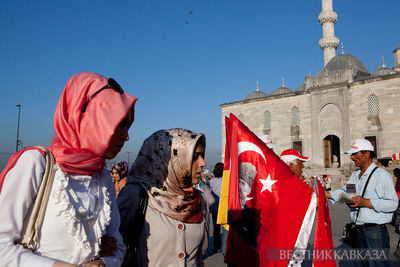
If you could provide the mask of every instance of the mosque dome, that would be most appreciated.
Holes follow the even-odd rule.
[[[293,91],[289,88],[285,87],[281,87],[279,88],[278,88],[272,91],[271,94],[272,95],[278,95],[290,93]]]
[[[376,77],[388,75],[393,74],[399,73],[399,72],[393,69],[389,68],[385,67],[387,68],[381,68],[377,69],[373,74],[372,72],[372,77]]]
[[[264,92],[260,91],[255,91],[246,96],[245,100],[249,100],[253,99],[260,98],[268,96],[268,94]]]
[[[285,87],[284,83],[284,79],[282,79],[282,86],[276,89],[271,92],[271,95],[280,95],[290,93],[294,92],[289,88]]]
[[[325,68],[327,70],[330,72],[341,72],[345,70],[346,69],[353,69],[355,72],[355,76],[369,76],[370,74],[369,72],[360,60],[354,56],[349,54],[345,54],[343,53],[332,58],[328,63]]]
[[[379,63],[377,67],[377,68],[373,74],[372,72],[372,77],[377,77],[382,76],[389,75],[397,73],[399,73],[400,72],[390,68],[387,68],[384,62],[384,58],[382,55],[382,65],[380,68]]]
[[[297,87],[295,91],[298,92],[303,92],[305,89],[305,84],[304,83],[302,84],[301,85]]]
[[[253,99],[262,98],[268,96],[268,94],[259,90],[258,81],[257,82],[257,86],[256,91],[255,91],[251,93],[245,97],[245,100],[249,100]]]

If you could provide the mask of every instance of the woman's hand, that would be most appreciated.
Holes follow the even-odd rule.
[[[116,238],[112,237],[103,237],[101,238],[100,257],[114,256],[116,251],[118,250],[118,248],[116,244],[117,242]]]
[[[106,266],[103,260],[101,259],[96,259],[98,260],[94,260],[87,263],[83,264],[83,267],[104,267]]]
[[[77,265],[71,264],[59,262],[55,262],[52,266],[53,267],[80,267]]]

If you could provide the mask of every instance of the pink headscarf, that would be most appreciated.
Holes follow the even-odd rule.
[[[54,118],[54,124],[55,134],[49,149],[53,154],[57,163],[65,173],[76,175],[91,175],[100,171],[105,167],[105,160],[104,155],[109,145],[110,140],[121,121],[131,112],[131,119],[129,126],[133,123],[134,117],[134,106],[137,99],[125,92],[121,94],[110,88],[102,91],[93,98],[89,103],[84,114],[81,110],[88,99],[98,90],[107,84],[107,78],[98,74],[89,72],[83,72],[75,75],[70,78],[60,98],[55,111]]]
[[[133,123],[134,117],[134,106],[137,99],[125,92],[122,94],[112,89],[105,89],[95,96],[89,103],[85,112],[81,112],[82,107],[93,94],[108,83],[107,78],[99,74],[88,72],[83,72],[75,75],[70,78],[58,102],[54,116],[54,124],[55,134],[51,144],[48,148],[52,153],[57,163],[64,172],[74,175],[91,175],[101,171],[105,166],[105,160],[104,155],[109,145],[110,140],[119,124],[131,112],[131,119],[129,126]],[[15,164],[21,154],[25,151],[33,148],[27,148],[14,154],[9,161],[6,167],[0,175],[0,192],[6,174]]]

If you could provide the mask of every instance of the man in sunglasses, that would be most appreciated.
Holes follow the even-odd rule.
[[[351,174],[347,184],[355,184],[356,195],[351,198],[349,205],[351,216],[351,221],[355,223],[358,230],[358,237],[357,248],[374,249],[386,249],[386,258],[388,255],[388,250],[390,246],[389,235],[386,226],[392,219],[392,215],[397,206],[397,197],[391,175],[386,171],[377,167],[373,161],[375,155],[373,146],[367,139],[356,139],[353,143],[351,149],[344,154],[351,154],[350,158],[358,168]],[[341,200],[343,194],[347,194],[350,190],[350,186],[344,186],[340,189],[329,192],[327,190],[325,195],[335,203]],[[374,261],[357,261],[355,266],[389,266],[389,263],[381,259]],[[380,250],[380,253],[384,250]]]

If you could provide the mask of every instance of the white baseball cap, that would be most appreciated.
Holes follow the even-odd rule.
[[[286,149],[281,153],[280,158],[286,163],[288,163],[296,159],[298,159],[302,161],[307,161],[310,159],[307,157],[303,156],[295,149]]]
[[[264,142],[269,148],[274,149],[272,148],[276,147],[276,144],[274,144],[273,145],[272,140],[269,136],[270,135],[262,135],[257,137]]]
[[[362,138],[363,139],[356,139],[353,143],[350,150],[349,150],[343,153],[347,154],[351,154],[356,153],[360,151],[374,151],[374,148],[370,142],[370,141],[367,140]]]

